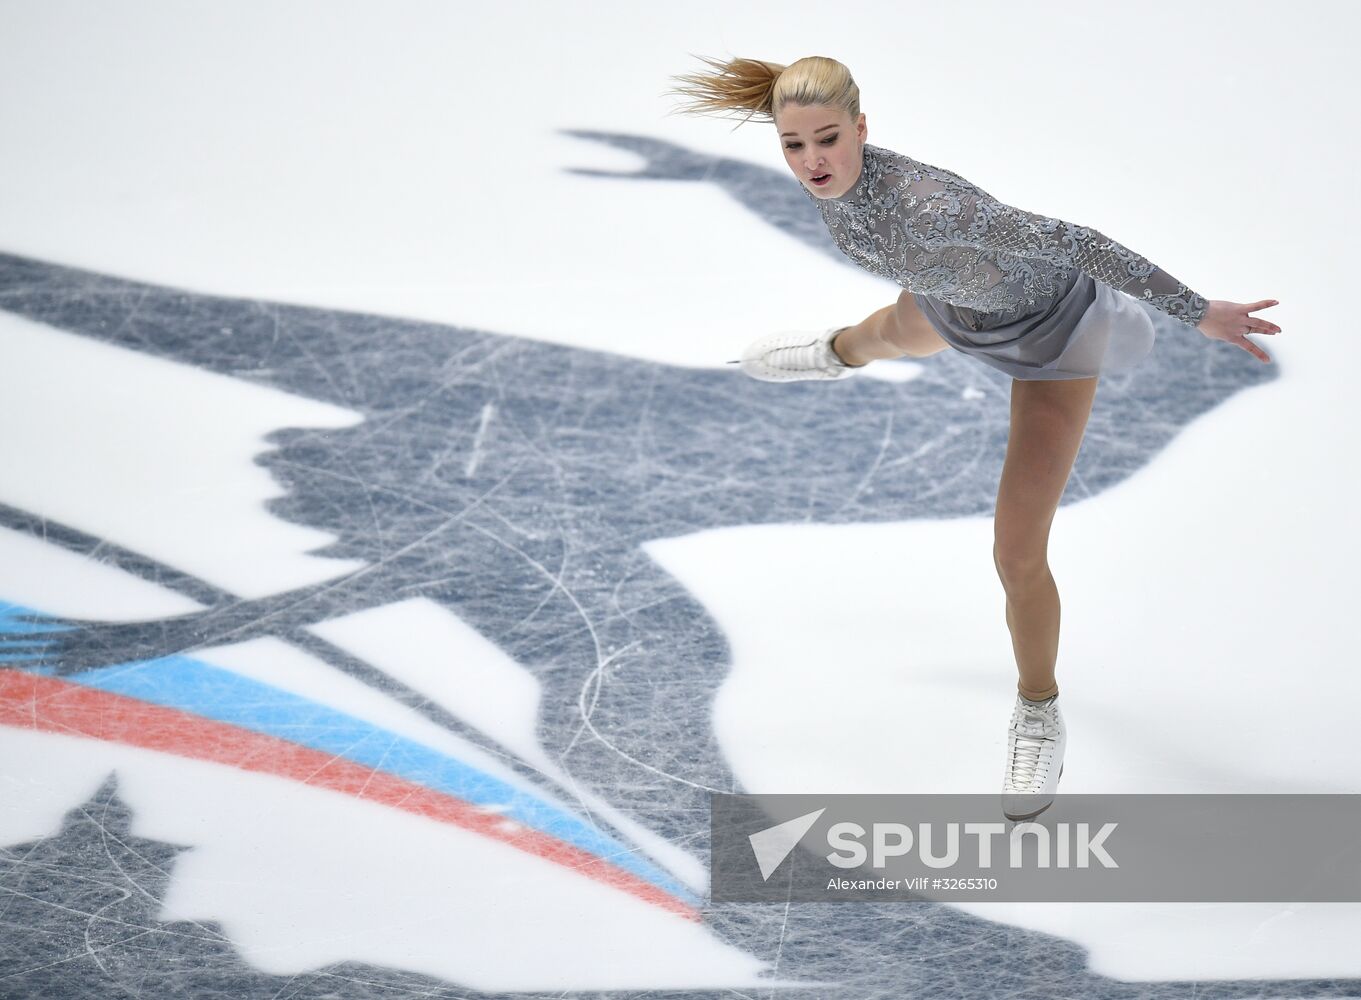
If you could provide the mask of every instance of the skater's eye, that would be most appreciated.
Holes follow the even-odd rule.
[[[821,144],[825,145],[829,145],[834,143],[839,136],[835,134],[821,141]],[[787,143],[785,147],[787,149],[797,149],[802,144],[796,143]]]

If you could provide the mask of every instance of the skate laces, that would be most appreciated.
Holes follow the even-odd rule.
[[[766,353],[764,360],[770,367],[800,371],[809,370],[829,371],[837,366],[829,356],[830,351],[825,344],[825,335],[819,335],[808,342],[775,348]]]
[[[1018,705],[1014,712],[1011,728],[1012,734],[1008,772],[1008,786],[1013,787],[1028,787],[1047,777],[1046,749],[1052,747],[1058,735],[1058,724],[1050,707],[1039,708]]]

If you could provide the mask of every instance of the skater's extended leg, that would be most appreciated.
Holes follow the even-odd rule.
[[[1047,547],[1051,523],[1067,482],[1087,424],[1097,385],[1098,377],[1059,380],[1013,380],[1008,443],[995,511],[993,558],[1006,595],[1006,616],[1019,673],[1018,691],[1028,699],[1040,700],[1057,693],[1055,670],[1060,621],[1060,600],[1047,560]]]
[[[847,364],[859,366],[875,360],[906,356],[919,357],[928,356],[948,346],[918,307],[910,292],[903,291],[896,303],[878,310],[860,323],[841,330],[832,341],[832,348]]]
[[[910,293],[904,292],[896,304],[877,311],[860,323],[850,327],[826,329],[818,332],[786,331],[766,335],[749,344],[735,363],[741,364],[744,373],[756,379],[772,382],[786,382],[806,380],[840,380],[851,376],[871,361],[908,355],[920,357],[934,353],[948,345],[939,336],[919,309]]]

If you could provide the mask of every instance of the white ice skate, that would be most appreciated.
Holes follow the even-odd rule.
[[[1027,701],[1018,692],[1010,724],[1006,769],[1002,794],[1003,813],[1008,819],[1019,820],[1032,818],[1045,810],[1052,802],[1061,776],[1066,740],[1066,731],[1057,700],[1058,695],[1038,704]]]
[[[831,340],[842,328],[833,328],[819,333],[797,332],[775,333],[756,340],[746,348],[739,362],[743,373],[760,380],[778,382],[815,379],[832,380],[849,377],[864,366],[849,366],[831,349]]]

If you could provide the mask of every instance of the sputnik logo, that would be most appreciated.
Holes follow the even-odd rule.
[[[772,873],[777,869],[824,811],[826,807],[759,831],[748,836],[763,877],[763,881],[767,881]]]

